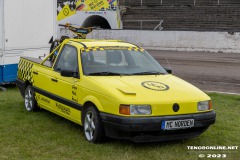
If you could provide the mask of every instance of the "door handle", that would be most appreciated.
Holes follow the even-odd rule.
[[[33,70],[33,74],[39,75],[38,74],[38,72],[34,71]]]
[[[58,80],[54,78],[52,78],[50,79],[54,82],[58,82]]]

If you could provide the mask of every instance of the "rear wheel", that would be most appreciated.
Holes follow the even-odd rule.
[[[39,110],[39,106],[38,108],[37,103],[35,99],[35,95],[33,89],[31,85],[28,85],[26,89],[25,90],[24,102],[26,110],[30,112],[33,111],[37,111]]]
[[[100,116],[98,112],[95,107],[91,106],[90,106],[84,111],[83,118],[83,125],[85,137],[89,142],[94,143],[99,143],[103,141],[104,139],[104,134],[103,127],[101,121]]]

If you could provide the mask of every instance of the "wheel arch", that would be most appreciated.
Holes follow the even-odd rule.
[[[83,100],[83,104],[82,102],[83,105],[82,107],[81,118],[81,123],[83,122],[83,118],[82,120],[85,111],[87,107],[92,106],[94,106],[98,112],[103,111],[103,109],[102,105],[98,99],[92,96],[87,96],[89,97],[85,97]]]
[[[85,107],[87,107],[92,104],[93,105],[95,106],[98,111],[103,111],[104,110],[102,104],[101,103],[96,97],[92,96],[88,96],[83,99],[83,104],[82,102],[83,106],[83,111]]]
[[[83,112],[85,108],[91,105],[92,105],[99,111],[103,111],[103,108],[101,103],[97,98],[92,96],[89,96],[83,99],[83,104],[82,102],[83,106],[82,110]]]
[[[16,82],[16,84],[20,91],[22,97],[24,98],[25,90],[26,89],[28,85],[33,85],[27,80],[23,81],[19,79],[17,79]]]
[[[30,83],[27,79],[25,82],[25,87],[26,89],[28,85],[31,85],[32,87],[32,83]]]

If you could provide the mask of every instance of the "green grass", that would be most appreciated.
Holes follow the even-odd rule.
[[[216,123],[200,136],[196,138],[182,141],[177,141],[154,143],[137,144],[127,141],[115,140],[111,139],[102,144],[91,144],[86,141],[83,134],[82,127],[49,112],[44,110],[29,113],[24,109],[23,99],[16,88],[10,86],[6,92],[0,91],[0,159],[51,159],[62,160],[66,159],[97,160],[116,160],[121,159],[130,160],[135,159],[142,160],[147,159],[154,160],[165,159],[163,160],[192,159],[199,159],[198,155],[202,153],[214,153],[227,154],[227,159],[240,159],[239,149],[236,151],[188,151],[186,146],[240,146],[240,121],[239,117],[240,109],[240,96],[235,96],[216,94],[208,94],[212,97],[214,109],[217,113],[217,119]]]

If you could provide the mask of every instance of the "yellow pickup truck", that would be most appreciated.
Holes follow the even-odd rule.
[[[51,54],[44,59],[40,59],[27,57],[21,57],[18,68],[18,74],[17,85],[24,99],[26,111],[38,111],[40,108],[45,109],[83,126],[84,133],[87,141],[94,143],[102,142],[106,136],[107,137],[130,140],[136,142],[146,142],[172,140],[192,138],[198,136],[207,129],[210,125],[215,123],[216,113],[213,111],[210,97],[197,88],[172,74],[170,69],[165,69],[148,53],[142,48],[136,45],[116,40],[65,39]]]

